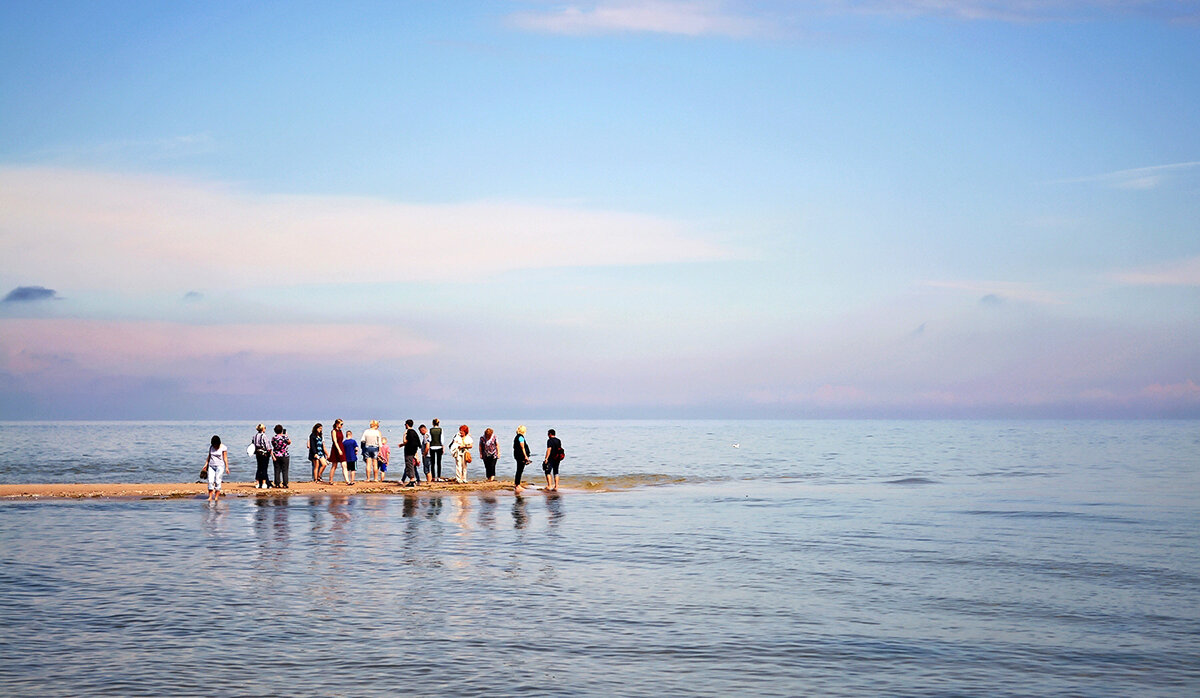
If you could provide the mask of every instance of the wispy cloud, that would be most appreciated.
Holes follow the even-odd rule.
[[[36,162],[65,164],[84,163],[104,163],[116,161],[145,161],[149,162],[195,156],[212,152],[215,148],[215,141],[209,133],[195,133],[155,138],[138,138],[116,139],[101,142],[66,145],[39,150],[29,155]]]
[[[1133,190],[1149,190],[1157,187],[1165,181],[1169,176],[1200,167],[1200,160],[1121,170],[1095,175],[1054,180],[1049,183],[1054,184],[1095,183],[1113,188]]]
[[[964,20],[1020,22],[1043,21],[1076,21],[1100,18],[1113,15],[1139,15],[1170,20],[1195,18],[1200,12],[1193,0],[828,0],[823,3],[830,11],[903,16],[938,16]]]
[[[53,289],[46,288],[41,286],[18,286],[10,291],[0,302],[7,303],[23,303],[57,299],[57,292]]]
[[[664,0],[626,1],[616,0],[558,6],[548,9],[515,13],[508,18],[513,25],[526,30],[555,34],[584,35],[623,33],[653,33],[692,36],[719,36],[741,38],[767,33],[770,25],[765,18],[751,15],[745,7],[735,9],[727,3],[710,0]]]
[[[508,201],[482,201],[457,204],[409,204],[368,197],[267,195],[244,192],[220,183],[165,177],[53,168],[0,168],[0,270],[75,285],[182,293],[199,288],[224,288],[352,281],[359,283],[422,281],[466,282],[517,269],[639,265],[728,259],[742,254],[693,234],[682,222],[650,215]]]
[[[858,16],[907,18],[940,17],[964,21],[1023,22],[1056,21],[1083,21],[1123,15],[1134,15],[1170,21],[1194,21],[1200,18],[1200,10],[1194,0],[815,0],[803,4],[763,0],[593,0],[589,2],[559,3],[538,3],[540,7],[514,13],[508,17],[510,24],[523,30],[566,35],[590,35],[636,33],[743,38],[794,34],[799,25],[837,16]]]
[[[1015,300],[1047,305],[1062,305],[1066,301],[1059,295],[1039,288],[1031,284],[1016,282],[986,281],[950,281],[931,280],[920,282],[922,286],[939,289],[962,292],[978,296],[980,304],[986,306],[999,306],[1006,300]]]
[[[1131,285],[1162,286],[1200,286],[1200,256],[1187,259],[1116,273],[1112,277],[1120,283]]]

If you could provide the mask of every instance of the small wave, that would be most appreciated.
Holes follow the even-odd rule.
[[[966,515],[989,516],[1008,518],[1053,519],[1077,519],[1127,524],[1137,523],[1136,520],[1121,516],[1096,514],[1066,511],[995,510],[966,510],[961,512]]]
[[[631,489],[641,487],[703,482],[715,480],[720,478],[700,478],[648,473],[630,473],[621,475],[607,476],[573,477],[562,477],[561,482],[564,487],[570,487],[596,491],[611,491]]]
[[[907,477],[898,479],[885,481],[885,484],[900,484],[904,485],[923,484],[937,484],[937,480],[921,477]]]

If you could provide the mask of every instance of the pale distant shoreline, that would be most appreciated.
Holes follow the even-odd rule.
[[[510,491],[514,489],[512,482],[492,481],[476,481],[464,483],[442,482],[406,488],[395,481],[368,483],[362,481],[351,486],[338,481],[333,484],[305,481],[292,483],[288,488],[256,489],[254,482],[224,482],[222,491],[227,497],[283,497],[314,494],[349,495],[381,494],[386,495],[416,495],[428,493],[465,493]],[[145,498],[168,499],[207,496],[207,484],[203,482],[188,483],[55,483],[33,484],[0,484],[0,500]],[[533,486],[526,487],[524,491],[541,491]]]

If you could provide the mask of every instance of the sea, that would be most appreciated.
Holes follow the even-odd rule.
[[[581,421],[529,422],[530,441],[539,460],[546,428],[556,428],[567,453],[560,492],[278,497],[269,492],[208,503],[203,498],[0,500],[0,695],[608,696],[1200,696],[1200,421]],[[232,480],[253,479],[249,422],[0,422],[0,482],[181,482],[194,481],[213,433],[231,447]],[[475,435],[493,426],[502,442],[501,479],[511,479],[514,420],[466,420]],[[302,443],[315,420],[291,420],[295,480],[309,479]],[[400,441],[401,421],[383,421],[391,443]],[[525,478],[544,484],[536,463]],[[358,433],[367,420],[345,420]]]

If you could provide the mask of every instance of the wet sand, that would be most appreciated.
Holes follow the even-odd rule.
[[[351,485],[338,481],[331,485],[326,482],[316,483],[308,481],[290,483],[289,488],[256,489],[253,482],[227,482],[223,483],[222,491],[225,496],[246,497],[283,497],[295,495],[330,494],[387,494],[410,495],[434,492],[487,492],[513,489],[512,482],[492,481],[473,481],[465,483],[439,482],[428,485],[423,483],[416,487],[405,487],[394,481],[378,482],[361,482]],[[179,498],[207,496],[207,484],[203,482],[188,483],[93,483],[29,484],[0,484],[0,499],[78,498]]]

